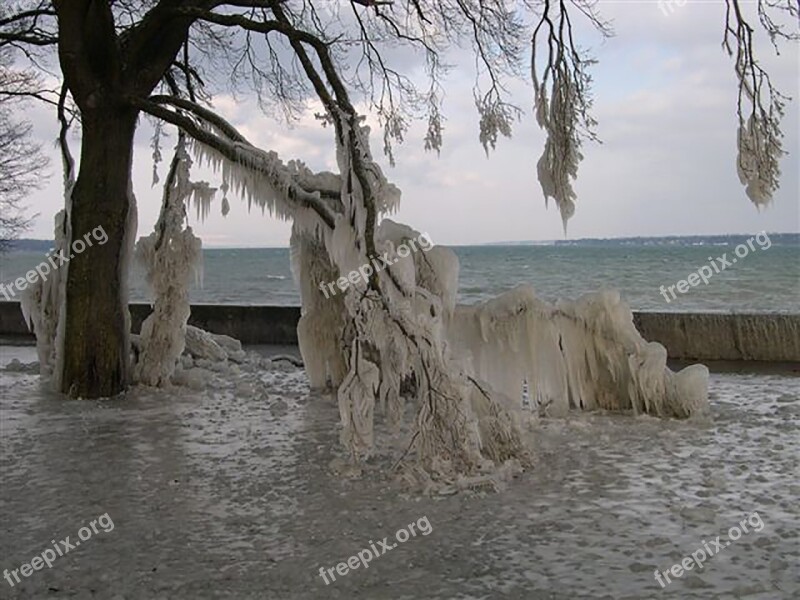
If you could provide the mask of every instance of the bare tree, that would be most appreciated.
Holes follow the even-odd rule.
[[[16,110],[28,94],[34,93],[38,86],[36,76],[29,71],[14,70],[10,49],[0,49],[0,250],[5,250],[11,241],[17,238],[30,227],[33,216],[26,214],[25,199],[30,192],[41,185],[48,161],[41,151],[41,147],[32,140],[30,135],[32,126],[28,121],[18,119]]]

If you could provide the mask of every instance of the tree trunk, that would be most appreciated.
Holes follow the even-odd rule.
[[[56,343],[59,350],[56,363],[57,387],[68,395],[90,398],[116,395],[124,390],[128,382],[129,360],[129,316],[127,304],[127,271],[135,234],[135,203],[130,186],[134,135],[139,112],[128,103],[131,97],[147,98],[158,83],[187,39],[193,17],[173,15],[173,10],[183,2],[170,1],[153,2],[137,24],[119,35],[111,2],[99,0],[63,0],[51,2],[58,18],[58,42],[59,60],[66,84],[81,114],[83,133],[79,174],[67,208],[71,232],[70,259]],[[93,243],[81,252],[76,252],[75,244],[88,235]],[[108,239],[104,244],[91,235],[93,231],[103,232]]]
[[[136,210],[130,186],[134,136],[138,112],[129,108],[104,108],[101,110],[83,112],[82,146],[79,173],[72,197],[70,220],[72,229],[66,293],[66,311],[62,352],[61,391],[74,397],[93,398],[112,396],[121,393],[127,384],[130,358],[129,335],[129,315],[127,303],[127,268],[135,226],[128,232],[129,215]],[[78,240],[86,241],[85,250],[77,252],[81,245]]]

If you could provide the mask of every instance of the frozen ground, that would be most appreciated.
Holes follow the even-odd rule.
[[[330,473],[329,466],[338,455],[337,411],[328,398],[308,397],[303,372],[287,366],[240,376],[237,384],[214,381],[215,391],[131,392],[122,401],[65,401],[41,390],[36,376],[0,371],[0,569],[15,569],[69,534],[74,543],[79,528],[107,512],[115,529],[99,533],[13,587],[0,579],[0,598],[73,598],[132,599],[471,598],[577,599],[710,598],[787,599],[800,597],[800,519],[798,515],[800,436],[800,378],[796,375],[723,373],[711,375],[713,418],[709,423],[688,423],[615,415],[577,415],[567,420],[543,420],[534,431],[538,465],[498,494],[466,494],[437,498],[408,497],[379,473],[390,457],[383,457],[358,481]],[[737,523],[756,510],[764,525],[761,532],[752,531],[664,589],[654,580],[654,568],[664,571]],[[327,586],[319,575],[320,566],[330,568],[378,540],[426,516],[433,532],[414,538]],[[34,360],[33,348],[1,348],[0,363]]]

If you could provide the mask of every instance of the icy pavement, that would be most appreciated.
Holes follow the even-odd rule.
[[[328,465],[339,455],[336,409],[328,398],[309,398],[303,373],[287,365],[209,392],[132,390],[122,401],[67,401],[41,390],[36,375],[0,371],[0,569],[15,569],[68,535],[75,542],[80,528],[107,512],[115,528],[98,533],[13,587],[0,578],[0,598],[203,599],[385,598],[676,599],[712,598],[787,599],[800,597],[799,445],[800,378],[773,374],[711,374],[713,421],[692,423],[599,414],[541,421],[535,436],[537,466],[497,494],[462,494],[440,498],[408,497],[374,468],[358,481],[331,475]],[[708,560],[701,571],[691,570],[662,589],[653,576],[656,568],[663,572],[755,511],[764,522],[761,532],[750,531]],[[425,516],[433,532],[414,538],[326,586],[318,569],[331,567]],[[0,363],[35,360],[33,348],[0,348]]]

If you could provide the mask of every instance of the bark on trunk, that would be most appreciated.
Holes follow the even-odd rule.
[[[53,2],[59,22],[59,59],[67,86],[81,113],[83,131],[80,169],[72,197],[70,219],[73,243],[89,234],[94,244],[78,254],[72,246],[67,276],[65,314],[59,324],[59,388],[68,395],[91,398],[115,395],[123,391],[128,382],[129,360],[129,327],[126,272],[134,231],[125,231],[130,211],[136,209],[129,189],[134,136],[138,111],[129,105],[129,97],[147,98],[162,78],[187,40],[193,17],[173,15],[173,10],[182,3],[171,0],[153,3],[137,24],[119,36],[111,3],[103,0],[62,0]],[[100,226],[109,240],[102,245],[91,237],[91,232]],[[215,5],[211,0],[197,3],[201,7]]]
[[[135,232],[126,232],[129,211],[134,209],[129,189],[137,111],[126,108],[83,112],[83,132],[80,168],[72,199],[71,221],[72,235],[66,292],[66,317],[63,345],[64,358],[60,390],[74,397],[93,398],[112,396],[123,391],[128,381],[129,361],[129,324],[125,261],[130,259],[126,246]],[[82,252],[75,252],[77,240],[91,241]],[[106,235],[108,240],[103,244],[99,243]]]

